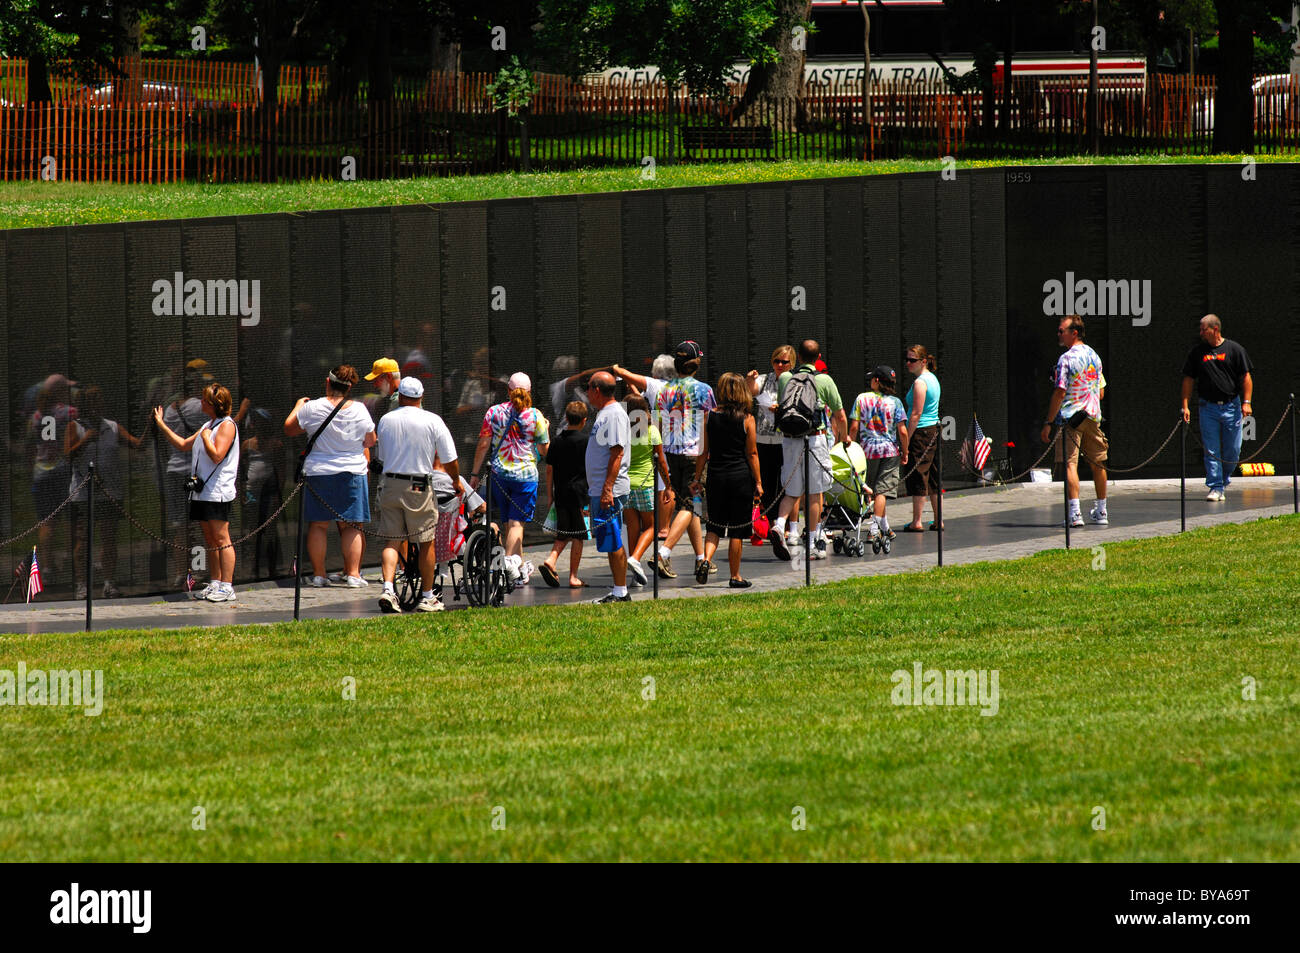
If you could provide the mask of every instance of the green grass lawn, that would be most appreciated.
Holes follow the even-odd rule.
[[[940,160],[907,159],[871,162],[806,160],[658,165],[654,180],[642,180],[640,164],[563,172],[344,182],[320,181],[271,185],[249,184],[208,185],[198,184],[142,185],[24,181],[0,182],[0,228],[19,228],[377,206],[678,187],[941,170]],[[1046,159],[1003,159],[960,162],[958,168],[1038,165],[1218,163],[1240,165],[1240,156],[1130,156],[1125,157]],[[1287,161],[1285,157],[1256,156],[1259,163]]]
[[[1297,517],[1105,547],[1106,569],[1094,571],[1092,550],[1049,552],[1030,559],[839,583],[807,591],[602,607],[462,611],[434,616],[170,632],[0,637],[0,668],[103,668],[107,702],[99,718],[66,708],[1,708],[7,750],[0,782],[0,854],[8,860],[422,860],[426,859],[813,860],[1300,860],[1300,679]],[[990,718],[974,707],[895,707],[891,672],[924,667],[999,671],[999,711]],[[206,830],[191,829],[194,807],[206,810]],[[1245,676],[1257,680],[1256,700],[1242,699]],[[356,678],[356,700],[342,698],[344,677]],[[795,806],[805,809],[807,830],[791,827]],[[1095,807],[1106,810],[1106,830],[1092,829]],[[655,699],[643,699],[645,677],[655,679]],[[495,808],[504,809],[504,830],[491,826]]]

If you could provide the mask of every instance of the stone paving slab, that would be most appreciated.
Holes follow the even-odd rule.
[[[1059,482],[950,492],[945,497],[944,566],[1018,558],[1064,546],[1062,486]],[[94,604],[94,628],[158,629],[286,621],[292,617],[293,580],[239,587],[236,604],[193,602],[187,595],[98,601]],[[1089,525],[1071,532],[1073,548],[1088,549],[1098,544],[1173,534],[1179,532],[1179,480],[1111,481],[1109,493],[1110,526]],[[702,587],[694,582],[689,544],[684,540],[678,544],[673,561],[679,579],[660,582],[660,599],[721,595],[742,597],[749,592],[773,591],[804,585],[803,566],[775,561],[769,547],[745,545],[741,573],[755,583],[750,590],[729,590],[724,549],[720,572]],[[1291,477],[1243,478],[1233,484],[1226,504],[1204,502],[1204,487],[1188,481],[1188,529],[1284,515],[1293,512]],[[898,534],[892,554],[854,558],[835,556],[811,563],[814,583],[930,569],[936,566],[939,533]],[[537,575],[531,584],[510,594],[507,605],[575,604],[604,594],[611,582],[607,561],[588,543],[579,570],[589,587],[583,590],[549,589]],[[84,627],[84,602],[55,602],[0,607],[0,633],[79,631]],[[372,618],[378,616],[378,583],[361,590],[339,587],[302,589],[302,618]],[[897,530],[904,525],[911,503],[902,499],[890,505],[891,521]],[[529,547],[527,557],[540,564],[550,546]],[[1082,499],[1085,516],[1092,500],[1091,486],[1085,482]],[[650,598],[650,587],[631,589],[635,600]],[[562,580],[568,565],[567,550],[560,558]],[[447,596],[450,610],[466,607]]]

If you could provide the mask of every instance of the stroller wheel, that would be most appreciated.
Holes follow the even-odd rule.
[[[845,542],[841,537],[836,537],[832,544],[834,553],[838,555],[842,553],[845,549]]]
[[[887,538],[881,542],[881,548],[884,554],[889,554],[891,549],[891,541]]]
[[[881,553],[883,544],[880,538],[872,539],[872,544],[873,554],[877,555]]]

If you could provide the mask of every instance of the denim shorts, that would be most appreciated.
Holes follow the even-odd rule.
[[[304,521],[309,522],[329,522],[341,519],[346,522],[366,523],[370,521],[369,496],[367,474],[363,472],[330,474],[306,477],[304,508]],[[329,508],[322,503],[322,498]]]

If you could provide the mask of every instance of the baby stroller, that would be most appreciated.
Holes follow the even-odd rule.
[[[864,555],[867,543],[871,544],[874,553],[889,552],[889,541],[880,538],[870,518],[872,514],[872,492],[865,482],[867,463],[862,447],[855,442],[848,445],[836,444],[830,452],[832,468],[832,486],[825,492],[821,530],[831,539],[834,553],[857,557]]]

